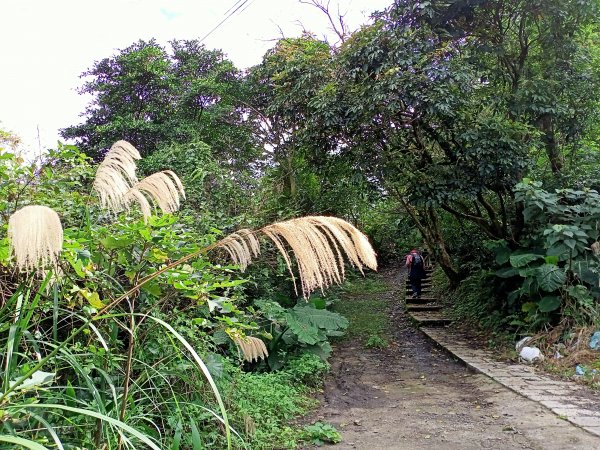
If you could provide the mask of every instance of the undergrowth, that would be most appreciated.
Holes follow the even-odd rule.
[[[499,301],[496,297],[489,283],[487,272],[480,271],[463,280],[455,290],[451,290],[449,280],[439,267],[432,272],[432,287],[434,297],[439,298],[445,306],[449,315],[453,320],[463,331],[471,336],[476,336],[478,340],[493,348],[502,349],[510,358],[510,350],[515,337],[509,326],[511,318],[504,315],[499,305]]]
[[[332,310],[346,317],[350,324],[343,338],[350,339],[356,339],[362,342],[365,346],[382,348],[387,346],[387,341],[390,335],[388,313],[388,301],[377,296],[388,291],[390,287],[378,276],[370,276],[363,278],[355,278],[344,283],[340,290],[341,301],[334,303]]]
[[[321,385],[324,376],[330,366],[315,355],[305,353],[300,357],[290,360],[284,370],[267,373],[240,373],[231,385],[230,407],[232,414],[244,433],[250,449],[296,448],[298,441],[302,440],[304,431],[298,426],[293,425],[294,420],[316,406],[317,402],[311,395],[317,387]]]
[[[478,272],[464,280],[456,290],[450,290],[448,279],[439,267],[432,275],[434,295],[442,300],[457,327],[467,335],[483,345],[494,349],[500,359],[518,361],[518,355],[515,349],[515,342],[528,333],[526,329],[514,327],[513,321],[515,314],[508,314],[506,307],[495,295],[486,272]],[[532,338],[527,344],[539,348],[546,357],[542,366],[544,370],[560,377],[577,381],[594,389],[600,389],[600,352],[591,350],[588,345],[591,334],[600,327],[591,326],[585,327],[575,326],[565,319],[559,325],[530,334]],[[577,365],[583,370],[583,375],[576,375]]]

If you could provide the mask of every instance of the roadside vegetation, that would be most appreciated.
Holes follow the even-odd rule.
[[[531,334],[557,371],[573,376],[576,363],[585,366],[584,378],[597,385],[600,353],[589,348],[589,336],[600,329],[600,114],[600,6],[597,0],[490,0],[422,1],[398,0],[353,33],[340,23],[335,44],[308,34],[278,40],[255,67],[240,71],[223,53],[193,41],[139,41],[89,65],[79,90],[91,99],[80,122],[61,131],[74,145],[59,145],[34,162],[23,159],[18,136],[0,129],[0,443],[32,449],[102,448],[113,449],[290,448],[338,439],[326,423],[295,426],[296,419],[315,405],[311,397],[327,373],[332,339],[345,335],[371,348],[385,347],[389,339],[384,304],[375,298],[385,287],[377,277],[358,278],[376,267],[374,248],[379,264],[397,262],[413,247],[425,248],[437,264],[436,285],[443,290],[457,320],[473,332],[484,331],[489,344],[500,345]],[[351,279],[338,291],[325,291],[347,277]],[[310,1],[326,11],[326,2]]]

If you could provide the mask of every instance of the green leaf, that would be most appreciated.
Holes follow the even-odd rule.
[[[327,333],[348,328],[348,321],[342,315],[323,309],[317,309],[311,304],[305,305],[298,305],[286,313],[287,322],[290,329],[297,337],[300,342],[310,345],[314,345],[321,341],[325,340]]]
[[[24,408],[40,408],[49,410],[56,409],[75,413],[92,417],[108,423],[119,428],[133,436],[134,436],[151,448],[157,450],[161,450],[151,439],[136,429],[121,421],[101,413],[96,412],[96,411],[56,404],[46,404],[27,404]],[[27,447],[30,448],[38,448],[45,449],[45,447]],[[23,409],[23,405],[18,407]]]
[[[191,429],[192,433],[191,434],[192,446],[193,450],[202,450],[203,448],[202,442],[199,431],[193,419],[190,421]]]
[[[100,299],[99,294],[96,292],[90,292],[86,289],[81,289],[78,293],[82,295],[94,309],[99,310],[100,310],[105,306],[104,302]]]
[[[299,341],[306,344],[313,345],[324,339],[323,335],[318,328],[313,325],[310,321],[307,321],[292,312],[287,315],[287,320],[289,328],[298,338]]]
[[[77,399],[75,390],[69,380],[67,380],[67,385],[65,389],[65,403],[69,406],[74,407],[76,404],[76,399]]]
[[[145,284],[141,287],[141,290],[147,293],[156,297],[160,297],[162,295],[162,291],[160,286],[159,283],[153,280],[154,281],[149,282]]]
[[[495,274],[497,277],[504,278],[510,278],[515,276],[519,273],[518,269],[517,269],[513,267],[505,267],[507,268],[502,268],[496,271]]]
[[[15,436],[5,435],[0,435],[0,442],[5,442],[21,446],[22,447],[33,450],[48,450],[48,448],[44,446],[33,441]]]
[[[549,264],[553,265],[557,265],[559,260],[558,256],[553,255],[551,256],[547,256],[544,258],[546,263]]]
[[[506,264],[509,260],[509,259],[511,252],[509,248],[507,247],[501,247],[497,249],[496,248],[496,252],[495,259],[497,264],[500,265]]]
[[[538,304],[538,307],[541,312],[550,312],[555,310],[559,308],[561,303],[561,298],[557,296],[547,296],[542,298]]]
[[[107,238],[100,240],[101,243],[107,250],[123,248],[128,246],[133,243],[133,239],[129,238],[120,238],[118,239],[112,236],[107,237]]]
[[[180,421],[176,427],[176,431],[174,435],[173,440],[171,444],[171,450],[179,450],[180,448],[181,441],[182,437],[182,426]]]
[[[347,319],[341,315],[327,310],[317,309],[308,303],[307,305],[298,305],[293,308],[292,313],[303,320],[311,323],[315,326],[327,330],[347,329],[349,323]]]
[[[537,269],[537,274],[536,278],[540,288],[547,292],[551,292],[561,287],[566,281],[566,275],[562,269],[554,265],[548,264],[544,264]]]
[[[314,305],[316,309],[325,309],[327,305],[326,300],[320,297],[318,297],[310,300],[311,304],[313,304]]]
[[[520,268],[526,266],[531,262],[543,258],[541,255],[527,253],[525,254],[511,255],[509,259],[512,267]]]

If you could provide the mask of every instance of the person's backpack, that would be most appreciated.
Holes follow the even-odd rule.
[[[412,263],[412,267],[415,268],[422,268],[423,266],[423,259],[421,255],[417,254],[413,254]]]

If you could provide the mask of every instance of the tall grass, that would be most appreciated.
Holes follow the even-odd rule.
[[[361,272],[365,266],[376,270],[375,253],[364,235],[349,223],[333,217],[306,217],[272,224],[255,231],[244,230],[208,245],[193,245],[188,253],[173,251],[178,260],[155,246],[157,262],[143,258],[153,242],[152,228],[147,226],[152,203],[168,214],[175,212],[184,196],[183,187],[174,172],[160,172],[138,182],[135,172],[135,161],[140,158],[137,150],[127,142],[119,141],[111,149],[97,171],[93,186],[100,199],[100,205],[113,212],[126,209],[134,201],[140,205],[145,221],[129,235],[97,237],[86,205],[85,243],[91,246],[100,243],[104,248],[92,259],[90,250],[70,244],[69,254],[60,256],[63,245],[63,229],[57,214],[44,206],[28,206],[15,213],[10,221],[9,236],[20,273],[6,273],[12,281],[9,294],[0,309],[0,441],[28,448],[89,448],[104,449],[141,448],[200,449],[204,447],[200,429],[213,426],[229,450],[235,443],[244,446],[241,436],[232,428],[226,407],[210,369],[201,356],[210,346],[205,337],[195,335],[190,325],[160,309],[164,305],[160,292],[149,297],[141,293],[154,282],[168,288],[176,300],[181,300],[172,284],[180,281],[178,267],[221,249],[243,268],[260,254],[260,237],[267,237],[279,251],[293,276],[294,267],[298,273],[303,296],[341,281],[345,276],[344,257]],[[242,325],[230,329],[228,334],[250,362],[267,357],[266,347],[260,338],[245,335]],[[192,270],[187,276],[201,276]],[[144,237],[138,243],[134,236]],[[178,247],[188,248],[188,242]]]

